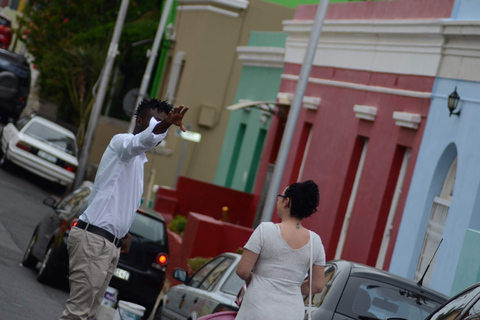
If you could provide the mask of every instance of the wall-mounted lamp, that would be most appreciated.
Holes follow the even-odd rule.
[[[453,114],[459,116],[461,111],[461,110],[456,111],[458,112],[454,112],[457,108],[458,104],[460,100],[460,97],[456,91],[457,87],[455,87],[455,89],[448,97],[448,108],[450,111],[450,116]]]

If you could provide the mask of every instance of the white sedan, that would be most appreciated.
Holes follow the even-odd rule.
[[[36,115],[31,115],[19,119],[16,124],[10,123],[6,125],[1,133],[1,149],[2,155],[0,159],[0,166],[4,168],[11,162],[26,169],[39,176],[64,186],[70,185],[74,179],[78,165],[76,137],[73,132],[51,121]]]

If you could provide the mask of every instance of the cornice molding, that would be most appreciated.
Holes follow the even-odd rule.
[[[183,5],[184,4],[198,4],[200,3],[206,5],[210,4],[215,5],[219,5],[230,8],[237,9],[242,9],[244,10],[248,8],[249,2],[250,1],[244,0],[180,0],[179,3]]]
[[[313,62],[313,66],[320,66],[377,72],[417,75],[434,77],[439,75],[439,66],[443,67],[441,75],[445,77],[455,75],[450,68],[445,68],[445,63],[441,57],[448,56],[458,60],[462,58],[480,60],[480,21],[420,20],[398,20],[326,20],[322,28],[322,34],[317,45],[317,50]],[[285,63],[302,64],[313,24],[313,20],[288,20],[283,22],[283,30],[289,33],[286,42]],[[472,67],[464,66],[459,74],[459,78],[469,80],[472,76]],[[451,62],[458,65],[459,62]]]
[[[206,5],[183,5],[177,7],[177,11],[204,11],[211,12],[227,16],[236,18],[240,16],[239,15],[238,13],[223,9],[214,6]]]
[[[285,49],[276,47],[265,47],[243,46],[239,46],[236,50],[239,55],[238,59],[242,61],[244,66],[270,67],[275,68],[284,68],[284,59]]]
[[[424,98],[426,99],[431,98],[431,92],[426,92],[407,90],[390,88],[386,87],[374,86],[348,82],[330,80],[318,78],[309,77],[308,82],[314,84],[318,84],[337,87],[347,88],[357,90],[390,94],[418,98]],[[299,75],[282,74],[282,79],[287,80],[298,81]]]

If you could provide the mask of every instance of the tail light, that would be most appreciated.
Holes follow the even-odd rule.
[[[29,152],[31,152],[31,146],[26,143],[22,141],[18,141],[20,142],[17,142],[16,147],[26,151]]]
[[[78,222],[78,219],[73,219],[71,222],[69,229],[70,229],[76,226]]]
[[[77,167],[73,165],[65,163],[67,164],[63,165],[63,168],[67,170],[68,171],[73,172],[71,173],[76,173],[77,169]]]
[[[152,262],[152,267],[153,267],[160,270],[165,271],[169,259],[167,254],[163,253],[159,253],[156,258],[154,262],[153,264]]]

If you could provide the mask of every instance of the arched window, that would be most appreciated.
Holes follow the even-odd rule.
[[[444,228],[448,213],[453,192],[457,168],[457,157],[455,157],[449,169],[443,184],[440,195],[434,198],[430,215],[422,247],[418,261],[414,279],[416,282],[421,278],[428,264],[432,258],[442,238]],[[427,273],[422,283],[426,286],[429,285],[436,258],[436,256],[432,262]]]

